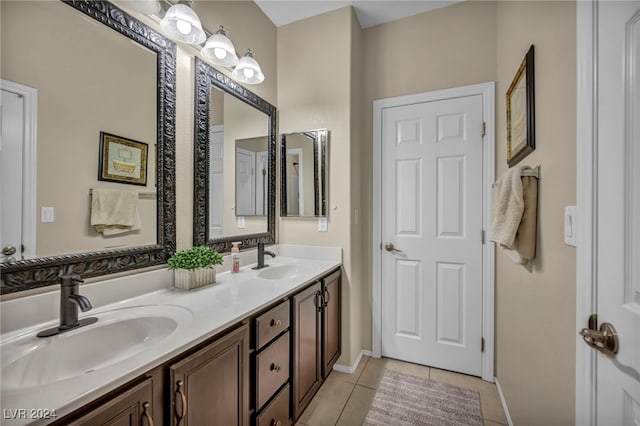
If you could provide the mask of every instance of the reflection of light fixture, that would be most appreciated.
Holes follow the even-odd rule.
[[[220,29],[208,39],[204,47],[202,48],[201,53],[204,57],[216,64],[227,67],[233,67],[238,64],[239,60],[236,54],[234,45],[228,37],[228,34],[221,25]]]
[[[191,44],[198,44],[203,43],[206,39],[206,35],[202,27],[200,20],[188,3],[184,1],[180,2],[170,7],[160,22],[161,29],[174,40]]]
[[[156,0],[123,0],[123,3],[127,4],[134,10],[140,13],[149,15],[159,13],[161,9],[160,1]]]
[[[259,84],[264,80],[264,76],[258,63],[254,58],[250,48],[242,57],[231,74],[233,78],[241,82],[248,84]]]

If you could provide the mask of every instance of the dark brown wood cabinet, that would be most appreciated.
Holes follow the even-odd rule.
[[[104,403],[77,419],[63,424],[71,426],[152,426],[162,424],[162,419],[158,419],[154,420],[153,413],[153,379],[149,377],[142,382],[128,390],[123,392]]]
[[[293,320],[292,325],[294,347],[293,348],[293,369],[292,373],[293,385],[293,399],[292,403],[294,420],[298,418],[320,387],[322,380],[321,355],[321,284],[318,282],[293,296],[292,301]]]
[[[321,281],[322,289],[322,300],[323,304],[322,315],[322,375],[325,379],[331,371],[334,365],[341,354],[341,271],[336,271]]]
[[[222,425],[249,425],[249,329],[247,324],[238,329],[220,338],[209,345],[188,357],[170,366],[170,387],[171,424],[177,426]]]
[[[330,372],[341,353],[341,272],[338,270],[293,296],[293,318],[292,322],[293,342],[292,403],[294,420],[297,420],[318,390]]]

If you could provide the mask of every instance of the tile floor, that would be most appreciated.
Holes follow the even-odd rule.
[[[500,400],[495,384],[483,381],[479,378],[386,358],[379,359],[367,357],[363,357],[356,371],[352,374],[347,374],[334,371],[329,376],[296,424],[300,426],[323,426],[327,425],[356,426],[362,425],[374,396],[383,372],[385,368],[458,386],[479,391],[483,417],[485,426],[507,425],[507,421]]]

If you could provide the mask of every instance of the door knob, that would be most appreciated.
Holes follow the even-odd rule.
[[[601,323],[599,330],[588,328],[583,328],[579,333],[587,344],[609,356],[613,356],[618,353],[619,347],[619,339],[616,331],[612,324],[608,323]]]
[[[385,245],[385,249],[389,252],[402,252],[402,250],[397,249],[392,242],[387,242]]]
[[[16,253],[16,248],[10,245],[6,246],[2,249],[2,254],[6,256],[10,256]]]

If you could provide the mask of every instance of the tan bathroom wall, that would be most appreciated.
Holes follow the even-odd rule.
[[[349,170],[353,167],[351,159],[352,129],[351,113],[352,109],[351,74],[352,59],[351,44],[353,20],[351,8],[344,8],[287,25],[278,28],[278,101],[280,134],[328,127],[329,138],[328,232],[317,232],[317,219],[281,218],[278,223],[279,242],[290,244],[308,244],[322,246],[339,246],[343,248],[343,278],[342,355],[338,363],[351,366],[360,350],[361,329],[354,329],[360,322],[360,301],[358,297],[362,283],[355,279],[356,273],[352,256],[350,211],[353,187]]]
[[[519,65],[531,44],[535,45],[535,150],[518,164],[542,165],[539,192],[537,255],[533,265],[526,267],[512,263],[498,248],[496,255],[496,374],[503,390],[513,423],[519,425],[574,425],[575,349],[576,262],[575,249],[563,243],[563,222],[564,206],[576,204],[576,2],[553,1],[497,2],[497,123],[496,156],[497,176],[506,171],[506,117],[505,94]]]
[[[156,55],[105,26],[86,17],[74,9],[60,2],[2,1],[2,61],[1,78],[37,89],[37,114],[36,253],[38,257],[100,250],[115,247],[156,243],[156,204],[154,199],[139,199],[139,205],[142,225],[141,230],[118,236],[104,237],[90,226],[90,188],[106,188],[132,191],[155,192],[156,122]],[[102,131],[149,144],[147,186],[98,181],[100,137]],[[54,207],[56,220],[52,223],[40,223],[40,207]],[[148,100],[148,104],[139,104],[140,100]]]
[[[360,217],[362,232],[360,248],[363,252],[363,282],[368,284],[363,287],[362,344],[364,349],[371,349],[371,301],[372,195],[373,187],[372,154],[373,100],[382,99],[496,80],[496,6],[494,2],[471,1],[457,4],[411,17],[365,29],[363,33],[364,43],[364,64],[362,76],[364,83],[364,93],[362,107],[362,142],[360,151],[362,208]]]

